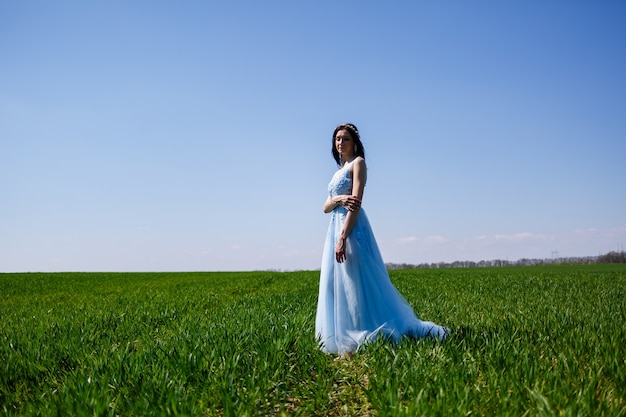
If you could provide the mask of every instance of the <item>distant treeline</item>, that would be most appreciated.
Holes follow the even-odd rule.
[[[473,261],[462,261],[429,263],[413,264],[401,263],[403,264],[389,263],[385,264],[388,270],[426,268],[465,268],[488,267],[522,266],[545,265],[551,265],[596,264],[619,263],[626,263],[626,252],[622,251],[612,251],[606,254],[597,256],[575,257],[545,258],[547,259],[533,259],[523,258],[516,261],[503,260],[499,259],[486,261],[485,260],[477,262]]]

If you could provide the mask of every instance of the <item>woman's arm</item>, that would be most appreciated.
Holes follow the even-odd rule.
[[[348,211],[342,230],[339,237],[335,252],[336,256],[336,260],[340,263],[346,260],[346,255],[345,250],[346,240],[353,228],[357,218],[364,191],[364,188],[366,180],[366,166],[363,158],[359,158],[352,164],[352,173],[353,183],[352,196],[359,200],[359,207],[353,210]]]
[[[333,211],[337,206],[343,206],[350,211],[354,211],[359,209],[360,205],[360,199],[353,195],[340,195],[332,197],[329,196],[325,202],[322,210],[326,213]]]

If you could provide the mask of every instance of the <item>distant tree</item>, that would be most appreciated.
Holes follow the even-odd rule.
[[[626,252],[622,251],[620,252],[614,251],[612,251],[608,253],[603,255],[598,256],[596,262],[599,263],[626,263]]]
[[[622,251],[618,252],[613,251],[606,254],[598,256],[576,257],[565,257],[537,259],[522,258],[516,261],[512,261],[499,259],[491,260],[482,260],[478,262],[464,260],[466,261],[443,262],[421,263],[417,265],[404,263],[399,264],[395,263],[386,263],[387,270],[404,269],[427,268],[437,269],[438,268],[463,268],[486,267],[525,266],[548,265],[565,265],[603,263],[626,263],[626,252]]]

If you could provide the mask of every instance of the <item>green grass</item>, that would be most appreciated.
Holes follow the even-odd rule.
[[[377,415],[381,416],[492,415],[626,415],[626,266],[620,265],[391,271],[392,280],[421,317],[453,328],[452,336],[444,342],[406,339],[395,345],[379,340],[349,358],[337,358],[319,352],[313,335],[318,281],[318,272],[182,273],[116,273],[0,274],[0,415],[194,415],[198,416],[293,415]]]

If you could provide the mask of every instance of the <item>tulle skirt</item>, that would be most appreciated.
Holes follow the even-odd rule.
[[[422,321],[416,317],[412,308],[391,282],[364,209],[359,211],[355,225],[347,240],[346,251],[347,260],[339,264],[335,259],[335,249],[347,212],[345,208],[339,206],[332,213],[323,253],[315,331],[322,350],[329,353],[342,354],[355,351],[364,344],[382,335],[397,341],[404,335],[418,338],[429,336],[442,340],[447,334],[447,329],[427,321]]]

